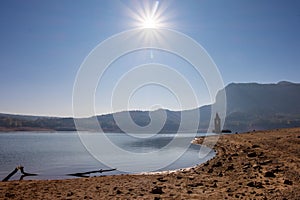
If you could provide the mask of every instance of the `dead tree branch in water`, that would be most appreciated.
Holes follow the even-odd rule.
[[[22,177],[21,175],[20,180],[23,180],[24,177],[29,176],[36,176],[37,174],[28,173],[24,171],[24,167],[20,165],[21,166],[18,166],[7,176],[1,181],[3,182],[8,181],[13,175],[17,173],[17,172],[19,169],[22,174]]]
[[[66,175],[81,177],[89,177],[89,174],[96,173],[101,173],[105,172],[114,171],[117,169],[115,168],[113,169],[103,169],[91,171],[79,173],[68,174]]]

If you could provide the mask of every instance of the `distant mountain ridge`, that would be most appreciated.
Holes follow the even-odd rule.
[[[246,83],[235,83],[229,84],[226,88],[227,99],[228,105],[227,109],[229,113],[236,112],[248,112],[252,113],[256,112],[260,114],[274,114],[281,113],[300,114],[300,104],[298,103],[300,98],[300,84],[296,84],[287,82],[280,82],[277,84],[268,84]]]
[[[235,132],[241,132],[255,130],[291,127],[300,127],[300,84],[283,81],[276,84],[240,83],[232,83],[225,87],[227,99],[227,115],[225,120],[224,129],[229,129]],[[0,130],[14,130],[41,129],[60,131],[67,131],[76,130],[73,118],[43,117],[18,115],[0,114]],[[182,113],[179,111],[161,110],[155,111],[127,111],[116,113],[114,115],[121,119],[126,115],[130,114],[133,121],[140,126],[146,127],[151,121],[150,116],[159,116],[159,112],[165,111],[166,115],[166,122],[160,132],[169,133],[178,131]],[[113,114],[101,115],[96,117],[104,132],[122,132],[114,119]],[[208,129],[211,111],[211,105],[207,105],[193,110],[183,112],[190,112],[195,111],[200,113],[200,119],[198,131],[203,132]],[[83,130],[94,131],[98,128],[91,122],[95,117],[78,119]],[[127,128],[133,131],[136,131],[129,126]]]
[[[234,83],[230,84],[226,87],[227,105],[227,114],[225,126],[231,129],[239,131],[245,131],[255,129],[266,129],[290,127],[300,126],[300,84],[283,81],[276,84],[241,83]]]

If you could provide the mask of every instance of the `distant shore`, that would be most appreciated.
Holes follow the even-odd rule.
[[[12,128],[0,127],[0,134],[4,132],[22,132],[31,131],[35,132],[39,131],[46,132],[44,131],[51,132],[56,132],[56,130],[52,129],[43,128],[27,127],[20,127]]]
[[[218,154],[209,161],[201,165],[184,170],[166,173],[146,175],[120,175],[63,180],[21,181],[0,182],[0,199],[109,199],[113,198],[126,199],[227,199],[237,198],[242,199],[300,199],[300,153],[299,149],[300,145],[300,128],[293,128],[291,129],[285,129],[238,134],[222,135],[214,147]],[[200,137],[195,140],[196,143],[202,143],[203,139]]]
[[[63,128],[58,130],[56,129],[45,128],[31,127],[9,127],[11,128],[4,127],[0,127],[0,134],[3,133],[25,132],[58,132],[56,133],[65,132],[78,132],[76,131],[95,133],[99,133],[99,130],[86,130],[68,129],[63,129]],[[163,131],[159,132],[159,134],[168,134],[185,133],[189,132],[193,133],[196,131],[192,130],[185,131],[187,130],[183,131],[169,131],[171,132]],[[105,133],[125,133],[125,132],[118,130],[115,131],[111,130],[104,130]],[[196,132],[199,133],[205,133],[208,131],[205,129],[200,129]],[[150,135],[151,134],[153,133],[149,131]],[[141,134],[143,134],[142,132]]]

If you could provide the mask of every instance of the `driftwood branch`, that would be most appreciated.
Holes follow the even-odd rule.
[[[22,166],[17,166],[11,173],[2,180],[4,182],[9,180],[12,176],[16,174],[19,169],[22,174],[19,180],[23,180],[24,177],[29,176],[36,176],[39,174],[28,173],[24,171],[24,167]],[[90,171],[79,173],[68,174],[66,175],[81,177],[89,177],[89,174],[96,173],[100,173],[112,171],[117,170],[115,169],[101,169],[99,170]]]
[[[22,174],[21,178],[19,179],[22,180],[23,180],[24,177],[29,176],[36,176],[37,174],[28,173],[24,171],[24,167],[22,166],[17,166],[11,173],[2,180],[4,182],[9,180],[13,175],[17,173],[17,172],[19,169]]]
[[[94,173],[101,173],[105,172],[114,171],[117,169],[115,168],[113,169],[103,169],[91,171],[79,173],[68,174],[66,175],[81,177],[89,177],[89,174]]]
[[[7,181],[18,171],[18,167],[15,168],[15,169],[2,180],[3,182]]]

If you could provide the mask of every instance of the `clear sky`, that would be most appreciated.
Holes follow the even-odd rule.
[[[112,0],[87,1],[83,0],[51,0],[47,1],[31,0],[1,0],[0,5],[0,109],[0,113],[13,113],[58,116],[72,116],[72,94],[73,86],[78,69],[85,58],[94,47],[110,36],[129,29],[136,28],[132,14],[140,9],[142,4],[138,1]],[[165,1],[161,0],[158,4],[166,9],[161,13],[167,27],[179,31],[191,37],[204,47],[217,65],[226,85],[232,82],[246,82],[275,83],[282,80],[300,82],[300,1],[296,0],[254,0],[250,1],[242,0],[182,0]],[[136,93],[130,101],[130,109],[153,109],[157,103],[162,107],[177,110],[175,98],[163,88],[151,85]],[[121,65],[127,66],[139,64],[149,61],[149,58],[133,62],[130,58],[121,58],[111,70],[114,76],[106,78],[96,96],[97,102],[96,109],[98,114],[112,112],[105,99],[105,91],[111,90],[111,81],[117,74],[122,75]],[[193,76],[193,71],[181,71],[191,83],[201,99],[198,106],[212,102],[206,97],[202,79]],[[153,51],[148,53],[154,54],[157,60],[170,65],[178,65],[173,67],[180,71],[181,65],[189,65],[171,55],[166,55],[162,52]],[[135,57],[143,58],[144,52],[136,52]],[[156,1],[143,2],[149,5],[154,5]]]

